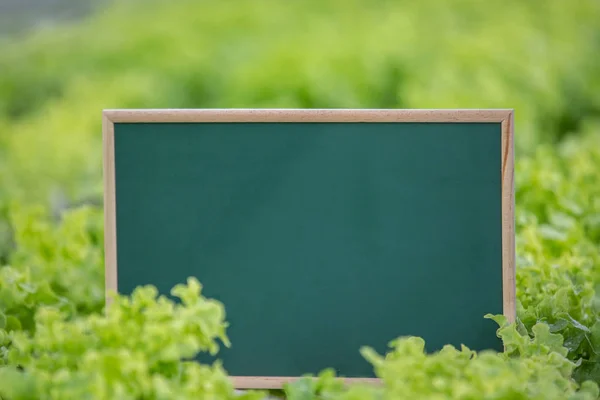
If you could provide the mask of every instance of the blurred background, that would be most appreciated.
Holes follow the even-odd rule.
[[[101,112],[103,108],[221,108],[244,107],[355,108],[515,108],[517,179],[544,190],[532,194],[524,189],[518,192],[518,205],[526,205],[541,222],[551,217],[545,205],[553,191],[560,190],[543,165],[559,165],[592,157],[584,171],[595,170],[593,151],[598,142],[600,105],[600,2],[596,0],[507,0],[500,2],[469,0],[308,0],[300,1],[232,0],[111,1],[105,0],[0,0],[0,206],[4,216],[0,223],[0,261],[6,260],[11,244],[9,209],[24,204],[40,204],[54,215],[81,204],[103,205]],[[570,156],[559,153],[569,142]],[[593,203],[592,214],[599,210]]]

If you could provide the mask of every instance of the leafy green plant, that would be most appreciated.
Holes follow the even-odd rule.
[[[217,353],[219,346],[217,339],[228,346],[229,342],[225,332],[225,312],[221,303],[201,296],[201,284],[191,277],[186,284],[173,287],[171,294],[181,300],[177,302],[159,295],[153,286],[138,287],[130,297],[115,295],[106,315],[94,314],[73,318],[54,307],[40,307],[35,316],[35,333],[16,330],[2,336],[11,342],[7,357],[10,367],[0,368],[0,394],[7,399],[65,399],[69,398],[120,399],[139,399],[143,398],[164,399],[183,398],[227,399],[235,397],[232,385],[221,365],[217,363],[211,366],[199,364],[191,360],[200,352]],[[247,399],[259,398],[260,392],[246,394]]]
[[[449,344],[437,353],[425,354],[423,339],[416,337],[402,337],[390,342],[391,350],[383,357],[368,347],[361,349],[363,356],[373,364],[377,375],[383,381],[381,386],[355,384],[348,387],[335,379],[335,373],[331,370],[323,371],[316,381],[308,377],[286,386],[285,391],[289,399],[416,399],[529,399],[591,399],[597,399],[599,395],[598,385],[590,380],[579,385],[569,378],[576,365],[565,357],[567,351],[562,345],[562,336],[550,333],[548,325],[538,324],[533,327],[534,337],[519,333],[515,324],[507,325],[502,317],[494,317],[500,325],[499,333],[508,349],[507,353],[498,353],[491,351],[475,352],[464,346],[459,350]]]
[[[600,281],[600,252],[598,246],[600,235],[600,171],[600,131],[597,124],[590,123],[578,138],[566,140],[557,147],[540,146],[535,156],[519,160],[516,171],[517,237],[518,272],[517,277],[518,313],[520,320],[529,332],[539,322],[548,323],[552,332],[562,334],[569,358],[578,364],[575,374],[576,380],[593,379],[600,383],[599,353],[600,349],[597,333],[600,319],[600,292],[598,288]]]
[[[14,232],[15,249],[11,254],[10,263],[21,272],[29,275],[33,284],[45,285],[58,296],[67,300],[74,308],[74,312],[86,314],[98,312],[103,308],[105,301],[103,264],[104,266],[103,243],[103,212],[99,209],[85,206],[61,215],[58,225],[45,208],[38,206],[30,207],[13,205],[9,218]]]

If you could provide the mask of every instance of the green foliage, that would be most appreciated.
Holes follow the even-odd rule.
[[[423,339],[416,337],[398,338],[390,343],[391,349],[385,356],[381,356],[368,347],[361,349],[362,355],[373,364],[378,377],[382,379],[382,385],[377,387],[355,384],[347,388],[335,379],[335,373],[330,370],[323,371],[316,381],[306,378],[288,385],[286,389],[287,398],[294,400],[319,398],[352,399],[452,399],[537,399],[541,400],[556,399],[597,399],[599,394],[598,386],[593,381],[578,385],[569,378],[575,365],[565,358],[561,335],[550,334],[548,325],[541,324],[534,327],[534,338],[519,334],[513,326],[504,326],[499,331],[508,346],[521,353],[520,357],[512,358],[509,353],[498,353],[487,351],[477,353],[464,346],[459,350],[449,345],[434,354],[425,353]]]
[[[517,277],[518,313],[520,320],[529,331],[539,322],[548,323],[552,332],[559,333],[564,337],[569,359],[580,363],[575,373],[577,380],[592,379],[600,383],[600,338],[598,330],[600,323],[600,267],[600,252],[598,246],[600,235],[600,131],[597,125],[591,125],[576,139],[567,140],[555,147],[540,146],[535,156],[518,161],[516,171],[516,202],[519,209],[517,221],[517,252],[519,259]]]
[[[154,287],[142,287],[129,297],[116,296],[109,313],[104,315],[101,114],[102,108],[165,107],[215,107],[516,108],[516,221],[518,322],[510,325],[500,316],[492,316],[507,350],[501,354],[449,347],[427,355],[421,338],[396,338],[385,356],[367,348],[359,349],[383,380],[382,386],[342,385],[328,369],[315,380],[304,378],[285,388],[289,399],[599,399],[600,359],[600,121],[600,27],[600,2],[593,0],[505,1],[501,3],[471,1],[340,0],[293,2],[241,0],[234,3],[184,0],[172,2],[118,3],[80,24],[34,34],[15,43],[1,44],[0,73],[0,265],[0,355],[0,396],[3,400],[92,398],[155,399],[229,399],[237,396],[221,364],[203,365],[190,361],[199,352],[217,352],[220,342],[228,346],[224,306],[201,296],[201,283],[191,280],[173,289],[181,303],[158,297]],[[247,398],[260,398],[264,393],[248,392]]]
[[[11,254],[10,263],[18,268],[16,273],[26,274],[33,286],[39,285],[51,290],[53,294],[63,299],[75,308],[74,312],[87,314],[100,311],[104,305],[103,242],[103,213],[96,208],[82,207],[61,216],[60,224],[56,225],[46,211],[41,207],[19,207],[14,205],[10,216],[11,224],[14,228],[13,236],[15,243],[15,249]],[[36,292],[30,289],[30,295],[37,296]]]
[[[9,366],[0,370],[0,394],[11,399],[89,398],[100,399],[140,399],[207,398],[226,399],[234,397],[233,386],[219,363],[208,366],[189,361],[200,352],[216,353],[219,347],[217,339],[228,345],[224,309],[222,305],[201,295],[201,285],[195,279],[189,279],[187,284],[174,287],[171,294],[181,300],[177,303],[159,295],[154,287],[138,287],[130,297],[115,296],[106,315],[93,314],[69,320],[67,316],[54,307],[41,307],[36,314],[34,335],[20,330],[7,335],[12,344],[8,353]],[[261,393],[254,393],[246,398],[256,398]]]

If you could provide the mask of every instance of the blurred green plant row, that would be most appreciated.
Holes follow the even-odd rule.
[[[494,315],[507,350],[500,354],[448,348],[437,354],[425,354],[420,338],[392,338],[389,354],[378,355],[368,348],[359,349],[383,380],[382,387],[340,386],[326,370],[318,381],[302,380],[285,389],[290,399],[597,399],[600,376],[600,8],[596,0],[479,2],[474,0],[436,1],[339,0],[292,2],[205,0],[116,4],[75,25],[32,34],[11,42],[0,42],[0,267],[0,399],[156,399],[191,398],[223,399],[236,397],[223,366],[179,361],[202,351],[218,351],[217,340],[226,345],[225,306],[201,297],[201,285],[193,280],[173,290],[185,300],[180,306],[156,297],[154,288],[142,288],[129,298],[119,298],[110,317],[104,317],[101,111],[105,108],[288,108],[515,108],[518,324],[509,325]],[[244,396],[258,399],[263,393],[247,392]]]

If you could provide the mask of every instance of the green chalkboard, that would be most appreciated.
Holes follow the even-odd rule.
[[[466,345],[475,350],[501,349],[494,322],[483,318],[486,312],[514,317],[514,264],[512,178],[512,111],[499,110],[215,110],[105,110],[105,160],[107,191],[107,286],[127,295],[138,285],[153,284],[164,294],[193,275],[204,285],[203,294],[225,304],[232,348],[220,350],[219,357],[230,375],[238,377],[294,377],[332,367],[343,377],[373,378],[372,367],[358,353],[363,344],[385,353],[389,341],[401,335],[423,336],[429,351],[439,350],[444,344]]]

